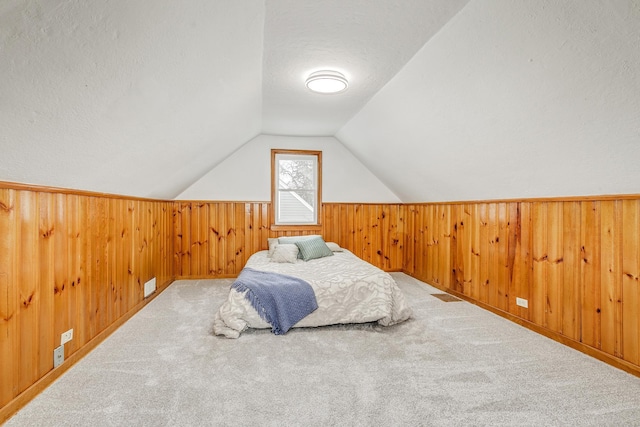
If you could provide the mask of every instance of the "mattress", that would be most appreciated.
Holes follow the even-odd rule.
[[[402,292],[389,274],[357,257],[351,252],[345,250],[334,255],[308,261],[298,260],[294,263],[273,263],[265,251],[257,252],[249,258],[245,267],[288,275],[300,278],[308,282],[314,291],[318,305],[316,310],[298,322],[294,327],[314,327],[338,324],[375,322],[386,327],[407,320],[413,314]],[[230,289],[229,296],[215,314],[213,328],[215,334],[237,339],[246,328],[271,328],[270,324],[263,320],[244,296],[244,292],[240,292]]]

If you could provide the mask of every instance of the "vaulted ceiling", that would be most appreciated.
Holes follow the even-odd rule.
[[[264,37],[262,133],[282,135],[333,135],[414,56],[416,52],[446,24],[469,0],[407,0],[399,1],[377,0],[348,1],[338,0],[308,1],[290,0],[266,1]],[[304,85],[305,78],[312,72],[325,69],[335,70],[343,73],[350,82],[349,90],[338,95],[320,95],[310,92]]]
[[[100,0],[3,0],[0,4],[0,180],[159,198],[173,198],[257,135],[334,136],[402,201],[431,201],[640,192],[640,23],[640,3],[633,0],[545,0],[529,1],[493,0],[217,0],[155,1]],[[351,82],[348,91],[338,95],[315,95],[304,88],[304,78],[312,71],[328,67],[343,72]]]

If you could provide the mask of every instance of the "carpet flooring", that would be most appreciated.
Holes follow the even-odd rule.
[[[432,295],[441,292],[402,273],[392,273],[414,308],[414,318],[390,328],[369,324],[291,330],[285,336],[275,336],[268,330],[248,330],[236,341],[212,335],[213,314],[225,297],[232,281],[228,279],[188,281],[178,280],[7,422],[7,426],[437,426],[640,426],[640,379],[530,331],[464,301],[444,302]]]

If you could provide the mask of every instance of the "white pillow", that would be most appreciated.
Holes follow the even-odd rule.
[[[267,257],[272,257],[275,247],[278,243],[278,238],[268,238],[268,252]]]
[[[271,257],[271,262],[286,263],[296,263],[299,249],[295,244],[276,244],[273,253]]]
[[[319,237],[323,237],[320,235],[304,235],[302,236],[284,236],[279,238],[278,240],[280,244],[294,244],[298,241],[311,239]]]
[[[340,247],[337,243],[333,242],[326,242],[326,245],[334,252],[343,252],[344,250],[344,249]]]

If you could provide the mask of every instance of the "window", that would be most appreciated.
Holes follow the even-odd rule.
[[[273,216],[276,226],[290,226],[319,225],[319,208],[321,204],[321,151],[285,150],[274,150],[272,152],[272,198]]]

